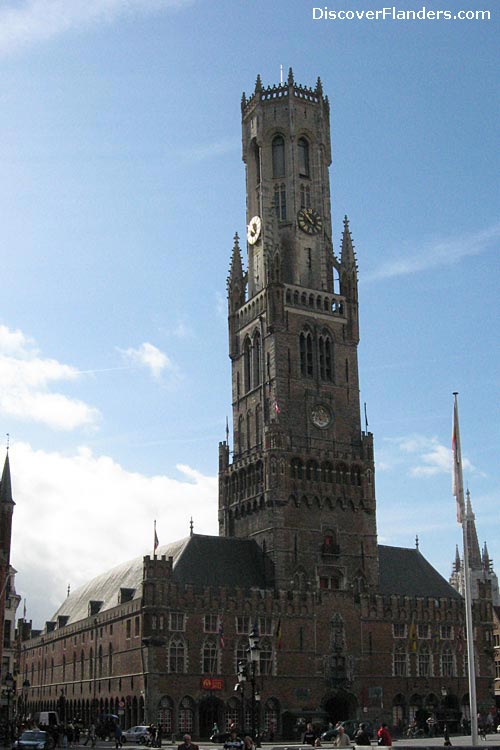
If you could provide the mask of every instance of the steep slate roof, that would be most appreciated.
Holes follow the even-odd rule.
[[[273,585],[271,580],[267,579],[262,551],[255,541],[243,539],[196,535],[192,535],[176,542],[159,547],[156,553],[158,557],[164,555],[173,558],[173,581],[181,585],[190,584],[196,587],[214,586],[239,587],[246,589],[256,587],[262,589]],[[121,564],[95,578],[77,589],[68,596],[51,619],[56,622],[59,616],[68,617],[67,624],[86,619],[89,615],[89,601],[103,601],[100,612],[119,605],[120,588],[136,590],[132,598],[138,598],[142,592],[143,566],[143,557],[139,557]]]
[[[380,584],[380,592],[385,595],[397,595],[439,598],[443,597],[457,599],[462,599],[461,595],[438,573],[423,556],[418,549],[410,549],[380,545],[378,546],[379,556]]]
[[[198,587],[210,586],[248,589],[253,588],[263,589],[272,587],[273,583],[261,549],[254,540],[198,535],[194,535],[158,548],[157,556],[173,557],[173,581],[181,585],[188,584]],[[386,595],[461,598],[460,594],[431,566],[418,550],[379,545],[380,577],[380,593]],[[89,617],[89,601],[103,601],[100,612],[118,605],[121,588],[134,590],[133,599],[140,597],[142,592],[143,558],[139,557],[121,564],[98,576],[69,595],[51,619],[56,622],[59,616],[67,617],[67,625]]]

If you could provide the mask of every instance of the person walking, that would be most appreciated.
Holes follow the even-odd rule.
[[[118,750],[118,748],[121,748],[123,744],[122,731],[120,726],[118,722],[117,724],[116,722],[114,731],[115,745],[115,750]]]
[[[198,745],[192,742],[191,737],[189,734],[185,734],[183,738],[183,743],[178,746],[178,750],[199,750],[199,749]]]
[[[354,741],[356,745],[368,746],[372,745],[371,744],[370,738],[366,730],[366,724],[361,722],[354,736]]]
[[[341,724],[338,728],[337,736],[334,741],[334,746],[342,748],[343,747],[348,747],[352,744],[349,735],[345,731],[344,727]]]
[[[382,723],[377,733],[378,740],[378,744],[382,746],[386,746],[391,747],[392,745],[392,739],[388,727],[386,723]]]
[[[302,739],[303,744],[308,744],[314,747],[317,736],[313,728],[313,724],[309,722],[306,726],[306,729],[303,736],[303,741]]]

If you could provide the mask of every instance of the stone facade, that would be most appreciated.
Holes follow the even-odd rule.
[[[244,272],[239,239],[235,236],[228,282],[229,351],[232,364],[232,452],[229,436],[219,446],[219,537],[192,536],[101,576],[69,597],[41,633],[32,631],[30,623],[20,622],[20,673],[30,684],[28,701],[32,711],[57,706],[65,719],[80,716],[86,723],[101,713],[118,713],[123,725],[158,721],[166,734],[208,736],[215,721],[222,730],[233,721],[247,731],[254,723],[269,736],[296,737],[306,719],[320,725],[346,718],[381,720],[400,728],[416,716],[421,721],[431,713],[453,729],[468,712],[464,607],[462,597],[428,564],[419,551],[377,545],[373,436],[361,427],[357,349],[359,338],[357,266],[347,217],[344,222],[339,256],[335,255],[332,238],[328,168],[331,161],[329,106],[319,79],[314,89],[296,85],[291,70],[286,83],[264,89],[259,77],[253,95],[242,99],[243,159],[246,165],[248,240],[248,270]],[[483,585],[474,607],[478,705],[485,711],[491,698],[492,670],[491,648],[492,608],[489,586]],[[238,684],[239,663],[249,661],[249,631],[260,634],[258,669]]]

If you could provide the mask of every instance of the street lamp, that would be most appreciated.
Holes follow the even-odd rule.
[[[251,731],[252,737],[256,743],[257,747],[261,747],[257,723],[257,708],[260,704],[260,693],[256,685],[256,678],[259,674],[260,648],[258,630],[254,626],[249,635],[249,646],[247,650],[247,661],[239,661],[237,676],[238,681],[234,689],[237,691],[241,690],[242,696],[242,729],[245,729],[245,696],[244,687],[246,682],[250,679],[251,689]]]
[[[26,720],[28,713],[27,708],[28,704],[28,700],[30,685],[30,681],[26,678],[23,682],[22,686],[23,708],[23,721],[27,721]]]
[[[14,691],[15,684],[15,680],[10,672],[5,675],[4,684],[5,691],[7,698],[7,740],[10,744],[11,732],[11,710],[10,712],[11,697]]]
[[[258,736],[257,718],[256,714],[257,704],[260,704],[260,694],[256,686],[256,677],[260,661],[260,642],[257,628],[253,627],[249,635],[249,647],[248,651],[249,657],[250,674],[252,691],[252,702],[251,706],[252,716],[252,737],[258,746],[260,746],[260,740]]]

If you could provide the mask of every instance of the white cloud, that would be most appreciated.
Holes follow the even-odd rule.
[[[7,54],[32,44],[53,38],[70,31],[88,27],[94,24],[112,22],[119,17],[166,10],[190,4],[189,0],[26,0],[18,2],[4,3],[0,11],[0,54]]]
[[[63,601],[69,583],[73,589],[121,562],[152,552],[153,523],[156,519],[160,545],[189,535],[189,520],[193,516],[195,533],[217,534],[217,478],[204,475],[195,469],[184,465],[177,467],[182,478],[178,479],[163,475],[147,476],[129,471],[108,456],[96,456],[85,446],[72,455],[34,450],[28,443],[16,443],[11,447],[10,456],[14,499],[16,503],[13,527],[12,565],[18,570],[17,591],[27,599],[27,614],[38,627],[48,620]]]
[[[132,363],[141,367],[147,367],[154,378],[159,379],[164,371],[168,372],[174,375],[178,374],[178,369],[165,353],[149,342],[144,342],[138,349],[129,348],[125,350],[120,350],[123,355]]]
[[[411,274],[439,267],[454,265],[463,258],[478,255],[486,251],[496,242],[500,239],[500,225],[497,224],[482,231],[464,236],[438,239],[428,243],[422,247],[413,249],[411,253],[404,257],[400,256],[382,265],[371,273],[364,276],[363,280],[369,282]]]
[[[391,439],[385,439],[380,464],[377,462],[377,469],[387,472],[396,468],[404,470],[408,475],[417,478],[422,478],[445,474],[449,474],[451,479],[452,465],[452,455],[451,448],[444,445],[435,437],[413,434],[408,436]],[[476,469],[467,458],[463,456],[463,469],[471,473],[477,473]]]
[[[20,420],[41,423],[54,429],[71,430],[83,426],[95,426],[100,416],[98,410],[79,400],[50,390],[55,384],[77,380],[81,376],[76,368],[51,359],[43,359],[34,346],[34,342],[19,330],[11,330],[3,324],[0,328],[0,413]]]

